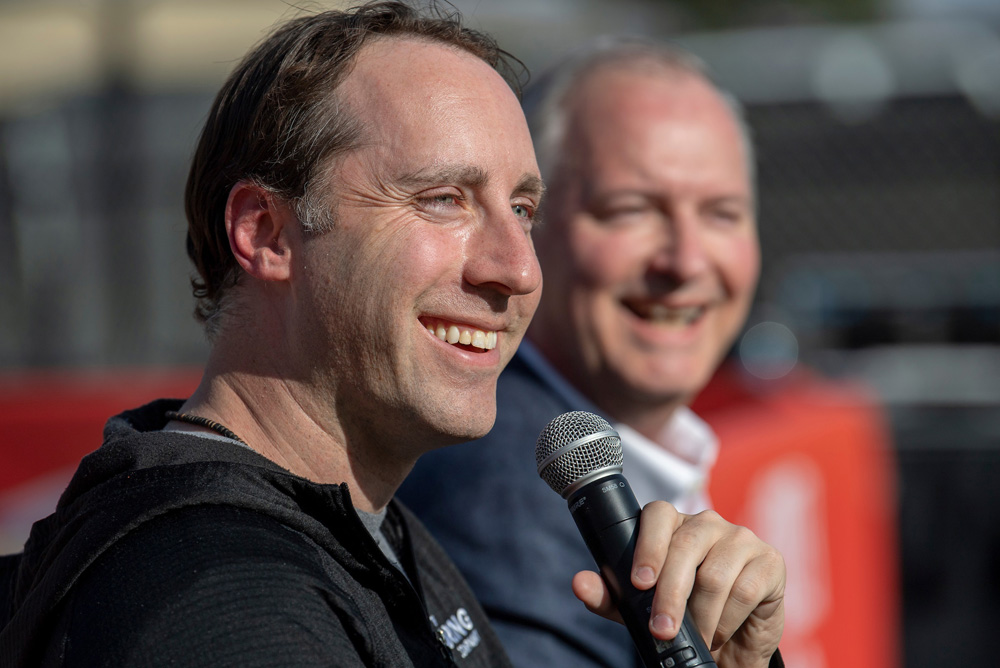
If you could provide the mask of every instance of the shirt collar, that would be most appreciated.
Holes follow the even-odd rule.
[[[664,499],[675,504],[684,512],[695,512],[709,506],[705,492],[709,472],[717,457],[719,443],[709,426],[687,407],[680,407],[655,440],[648,438],[626,424],[610,420],[621,437],[625,455],[623,471],[641,505],[656,499]],[[523,340],[518,350],[518,356],[558,395],[575,410],[583,410],[603,415],[602,411],[568,382],[528,340]]]

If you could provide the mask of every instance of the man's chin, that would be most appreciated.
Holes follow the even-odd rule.
[[[495,408],[489,415],[479,414],[472,417],[449,419],[446,424],[437,425],[439,437],[435,445],[441,447],[477,440],[489,433],[495,421],[496,413]]]
[[[617,398],[613,400],[615,403],[628,405],[633,411],[640,412],[644,410],[656,412],[670,406],[675,407],[690,403],[703,388],[710,378],[710,374],[692,372],[691,376],[681,377],[674,376],[662,377],[622,378],[615,393]]]

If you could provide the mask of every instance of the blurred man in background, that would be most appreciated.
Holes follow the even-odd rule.
[[[554,69],[527,93],[524,105],[548,193],[534,243],[546,278],[540,306],[523,345],[499,381],[497,423],[486,437],[474,443],[436,452],[422,459],[401,490],[401,497],[424,521],[456,561],[489,613],[515,663],[523,668],[542,666],[624,666],[633,662],[632,642],[625,631],[589,614],[566,592],[570,574],[593,565],[567,509],[537,477],[532,449],[540,430],[555,416],[570,410],[587,410],[607,417],[623,437],[624,471],[641,503],[665,498],[685,514],[707,509],[705,485],[718,448],[708,427],[686,407],[712,375],[745,322],[759,273],[752,152],[746,128],[734,103],[708,80],[697,60],[686,54],[642,41],[611,40],[582,51]]]

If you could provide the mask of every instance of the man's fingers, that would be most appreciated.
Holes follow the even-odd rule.
[[[731,524],[713,511],[706,511],[693,516],[681,514],[670,503],[652,502],[642,510],[631,575],[632,584],[641,591],[655,587],[648,629],[655,637],[665,640],[673,639],[680,628],[686,610],[709,646],[715,650],[725,645],[734,645],[727,652],[757,652],[757,642],[745,642],[747,638],[766,638],[765,646],[773,651],[781,632],[781,603],[783,595],[785,571],[781,555],[772,547],[761,541],[747,528]],[[585,571],[576,574],[573,580],[574,594],[594,613],[622,622],[603,579],[597,573]],[[739,633],[741,642],[730,642]]]
[[[784,578],[775,576],[784,573],[783,558],[777,550],[768,547],[749,562],[739,574],[732,586],[726,603],[719,616],[711,647],[717,649],[729,641],[739,629],[748,619],[753,623],[767,623],[782,603],[784,591]]]
[[[650,624],[651,630],[656,637],[667,640],[672,638],[678,629],[695,587],[697,570],[703,566],[707,556],[730,525],[723,520],[713,511],[706,511],[694,516],[677,514],[673,531],[656,587]],[[717,609],[705,611],[713,623],[721,612],[721,602],[715,602]],[[705,636],[706,630],[700,622],[699,629]],[[726,583],[719,583],[719,588],[724,587]],[[705,601],[710,606],[713,601]]]
[[[583,602],[590,611],[623,624],[619,613],[603,580],[598,573],[587,571],[581,571],[576,574],[572,581],[572,589],[577,598]]]
[[[684,525],[675,533],[653,603],[653,614],[680,615],[685,607],[709,646],[716,649],[729,640],[762,603],[772,598],[780,600],[784,587],[784,569],[781,556],[774,548],[759,540],[749,529],[726,522],[714,512],[709,511],[695,516],[685,516]]]
[[[661,501],[654,501],[645,506],[640,517],[640,530],[636,544],[631,575],[632,584],[638,589],[645,590],[657,585],[674,532],[683,521],[683,517],[671,504]],[[655,531],[648,529],[655,526]]]

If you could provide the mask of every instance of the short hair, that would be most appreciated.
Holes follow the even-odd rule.
[[[473,54],[493,67],[518,94],[526,68],[488,35],[462,26],[458,11],[444,11],[432,0],[424,12],[400,1],[375,1],[344,11],[334,10],[298,17],[283,24],[248,53],[224,83],[211,108],[194,155],[185,192],[185,209],[188,222],[187,251],[198,273],[191,281],[196,303],[195,316],[204,326],[210,341],[214,338],[231,289],[243,273],[231,252],[224,224],[225,209],[232,186],[247,179],[290,203],[305,230],[319,233],[333,226],[333,213],[319,191],[334,157],[355,148],[363,128],[362,119],[355,118],[338,99],[336,91],[349,72],[362,46],[381,37],[415,38],[448,45]]]
[[[640,37],[622,36],[602,36],[573,52],[540,76],[524,93],[522,104],[526,115],[542,177],[550,187],[556,186],[555,171],[569,125],[574,92],[591,76],[600,71],[651,71],[649,66],[668,72],[693,75],[709,83],[729,107],[742,137],[752,184],[754,180],[754,153],[751,134],[742,106],[735,97],[717,85],[712,79],[704,62],[693,54],[677,47]]]

